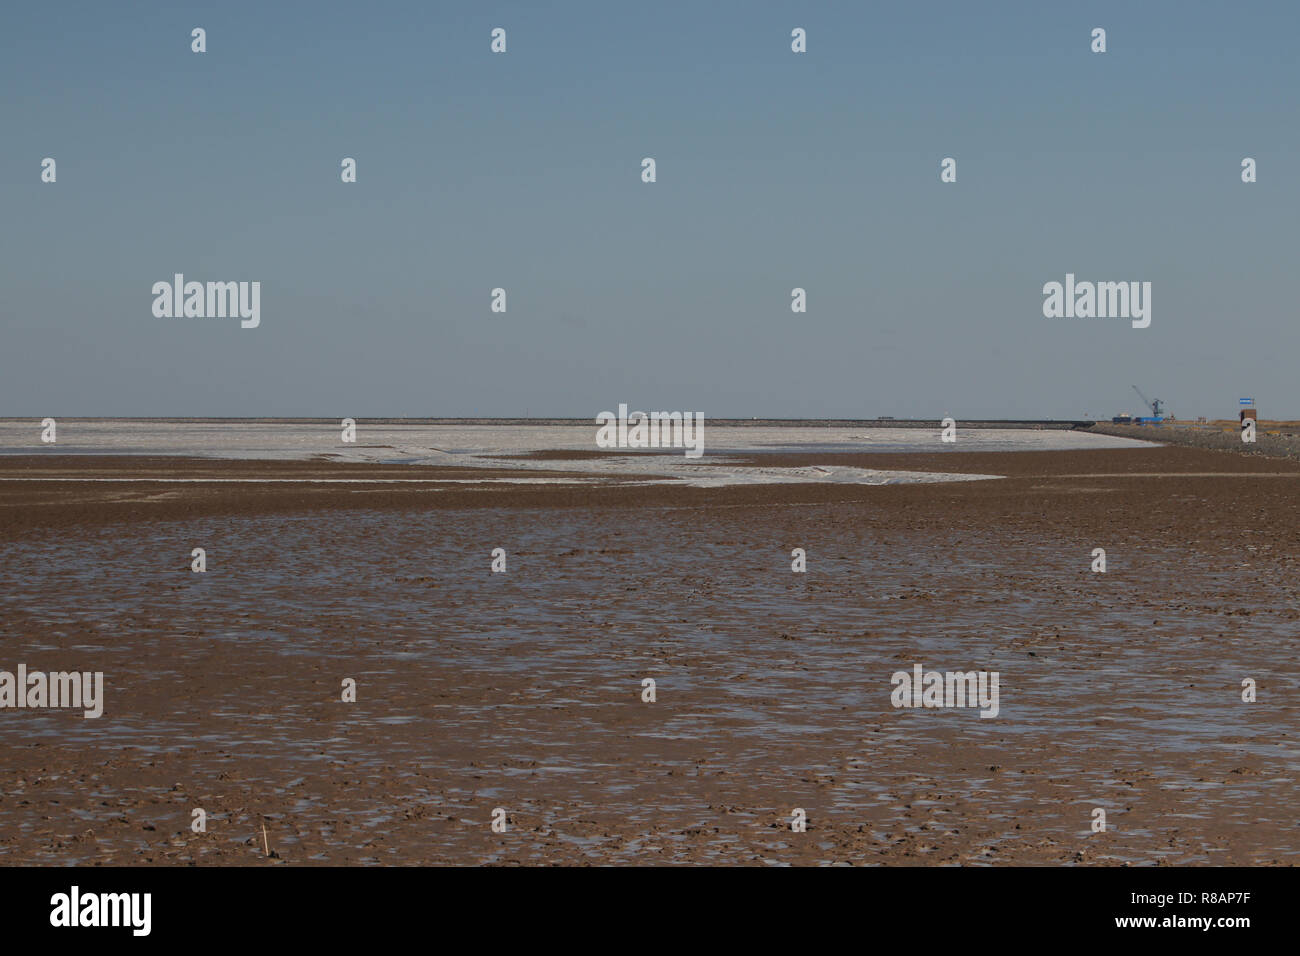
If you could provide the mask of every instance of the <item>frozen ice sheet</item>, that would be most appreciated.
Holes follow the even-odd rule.
[[[41,444],[39,420],[0,420],[0,454],[55,454],[181,456],[253,460],[335,460],[574,472],[595,476],[644,476],[646,481],[669,480],[698,487],[792,482],[876,484],[983,479],[997,476],[878,470],[827,464],[795,468],[739,466],[733,456],[786,453],[833,455],[844,452],[894,453],[1139,448],[1150,443],[1069,430],[959,428],[957,445],[941,443],[940,429],[789,426],[733,426],[704,424],[705,457],[688,460],[680,450],[667,454],[628,453],[598,458],[535,461],[503,460],[497,457],[538,452],[601,452],[595,442],[598,425],[375,424],[358,423],[356,444],[343,443],[340,424],[263,421],[162,422],[157,420],[59,419],[57,444]]]

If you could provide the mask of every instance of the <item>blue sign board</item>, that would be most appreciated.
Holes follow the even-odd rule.
[[[1242,406],[1254,406],[1254,398],[1240,398],[1238,403]]]

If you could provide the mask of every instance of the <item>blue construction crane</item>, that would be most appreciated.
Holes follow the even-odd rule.
[[[1153,419],[1158,421],[1163,419],[1164,416],[1162,410],[1163,401],[1159,399],[1149,400],[1137,385],[1132,386],[1142,400],[1151,410]]]

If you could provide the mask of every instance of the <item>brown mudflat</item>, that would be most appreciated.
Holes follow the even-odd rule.
[[[760,456],[755,465],[819,464],[1004,475],[1003,480],[891,486],[769,485],[712,489],[596,484],[575,473],[550,486],[492,484],[504,472],[333,463],[35,456],[0,459],[0,669],[103,670],[106,712],[96,721],[68,711],[0,710],[0,863],[304,864],[308,863],[1295,864],[1300,856],[1294,809],[1300,718],[1297,656],[1300,463],[1189,448],[1108,451]],[[998,671],[1001,712],[992,720],[971,709],[894,709],[890,675],[918,663],[928,670]],[[90,478],[275,479],[256,482],[104,482]],[[808,573],[791,573],[791,549],[807,550]],[[207,550],[207,573],[190,571],[192,548]],[[506,550],[508,571],[491,573],[493,548]],[[793,809],[807,811],[807,833],[790,831]],[[356,680],[356,703],[340,700],[343,679]],[[1097,547],[1107,551],[1107,573],[1090,571]],[[191,832],[194,808],[206,811],[207,832]],[[642,702],[642,679],[655,679],[657,701]],[[1256,682],[1258,701],[1242,702],[1242,679]],[[508,832],[491,831],[494,809],[506,811]],[[1096,807],[1106,810],[1107,832],[1091,832]],[[264,857],[262,824],[276,858]]]

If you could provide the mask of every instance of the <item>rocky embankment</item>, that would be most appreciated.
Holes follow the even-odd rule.
[[[1219,450],[1277,458],[1300,460],[1300,436],[1289,426],[1279,428],[1266,422],[1258,425],[1255,443],[1243,443],[1239,431],[1229,430],[1232,426],[1196,425],[1181,424],[1152,426],[1119,425],[1108,423],[1098,423],[1087,430],[1096,433],[1215,450]]]

